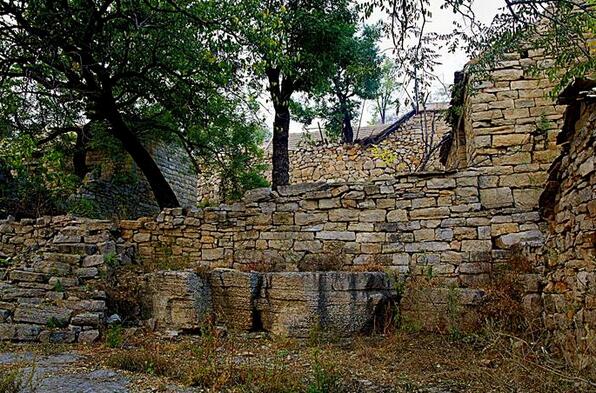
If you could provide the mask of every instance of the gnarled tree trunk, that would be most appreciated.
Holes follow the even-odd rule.
[[[128,126],[120,114],[116,109],[113,108],[106,113],[106,118],[111,126],[110,131],[113,136],[121,142],[123,147],[130,155],[136,164],[145,176],[152,190],[157,203],[161,209],[179,207],[180,205],[175,194],[151,155],[149,153],[142,144],[138,137]]]

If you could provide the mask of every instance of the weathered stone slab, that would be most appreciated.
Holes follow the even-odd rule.
[[[18,270],[13,270],[9,272],[9,279],[13,281],[37,282],[45,282],[47,275],[45,274],[28,271]]]
[[[157,328],[164,328],[178,330],[191,330],[199,328],[212,310],[211,291],[206,280],[194,272],[186,271],[161,271],[150,274],[147,279],[149,298],[152,315],[156,322]]]
[[[298,337],[307,337],[315,329],[320,329],[344,336],[371,331],[374,327],[375,319],[392,300],[391,284],[385,273],[321,272],[285,272],[283,273],[265,273],[257,305],[263,328],[276,334]]]
[[[89,326],[98,327],[101,322],[103,318],[103,314],[95,312],[84,312],[74,316],[71,321],[71,325],[84,326]]]
[[[216,269],[210,273],[209,282],[211,287],[213,304],[213,309],[216,321],[223,324],[230,329],[250,331],[259,327],[254,325],[254,319],[255,301],[260,292],[261,278],[260,273],[254,272],[250,272],[246,273],[230,269]]]
[[[48,305],[20,304],[15,310],[13,318],[14,322],[21,322],[45,325],[52,321],[54,321],[60,324],[68,323],[71,315],[72,311],[68,309],[60,307]]]
[[[16,323],[0,323],[0,340],[29,341],[36,341],[43,327],[36,325]]]

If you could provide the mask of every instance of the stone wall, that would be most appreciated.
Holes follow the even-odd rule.
[[[425,152],[425,146],[433,150],[425,171],[443,171],[443,166],[439,163],[437,146],[448,129],[444,116],[445,105],[433,105],[432,108],[417,114],[384,139],[377,143],[332,144],[310,143],[305,139],[296,144],[296,148],[289,151],[290,163],[290,184],[321,182],[363,182],[393,178],[397,174],[409,173],[418,171]],[[220,202],[221,198],[218,185],[220,181],[217,175],[206,174],[198,177],[199,202]],[[271,147],[267,152],[267,163],[271,160]],[[269,170],[265,177],[271,182],[271,174]]]
[[[414,316],[430,308],[446,307],[444,288],[451,286],[459,287],[458,296],[467,305],[477,304],[482,296],[482,289],[496,272],[524,247],[539,250],[543,242],[544,225],[536,208],[515,200],[511,188],[495,187],[482,179],[493,175],[491,171],[471,170],[457,173],[432,173],[405,175],[392,180],[363,183],[326,183],[297,185],[280,188],[277,193],[263,188],[248,192],[243,201],[230,205],[186,211],[182,209],[165,210],[158,217],[120,222],[123,239],[136,245],[141,257],[171,264],[171,260],[189,267],[198,266],[235,268],[245,270],[287,271],[387,269],[409,277],[430,276],[434,285],[419,301],[406,303]],[[526,303],[535,311],[540,309],[540,269],[524,274],[526,289]]]
[[[98,151],[92,151],[87,154],[86,163],[90,170],[77,194],[71,198],[91,200],[97,216],[109,218],[134,218],[159,214],[159,209],[150,186],[145,177],[129,156],[125,154],[120,158],[106,157],[105,153]],[[161,143],[150,149],[153,158],[176,195],[181,206],[192,207],[196,205],[197,199],[197,178],[187,154],[182,148],[175,144],[165,144]]]
[[[557,82],[551,81],[544,75],[536,74],[532,68],[537,65],[543,67],[550,61],[542,50],[530,50],[523,53],[514,53],[506,55],[506,60],[501,62],[490,74],[492,80],[481,80],[468,74],[462,82],[463,101],[459,106],[463,109],[457,134],[463,134],[463,143],[458,143],[458,138],[454,139],[452,153],[456,154],[459,150],[465,151],[466,161],[455,160],[450,170],[457,164],[459,168],[474,166],[519,166],[535,164],[545,171],[558,154],[559,150],[556,143],[556,137],[561,127],[565,107],[556,104],[555,99],[549,96]]]
[[[0,221],[0,265],[0,340],[55,342],[91,342],[97,339],[107,311],[105,285],[105,277],[110,265],[130,260],[131,251],[115,241],[111,233],[114,224],[106,221],[81,220],[70,217],[47,217],[34,220],[24,220],[16,222],[9,220]]]
[[[453,102],[456,108],[461,115],[451,136],[444,160],[447,169],[488,168],[496,175],[509,175],[488,177],[483,180],[496,186],[511,188],[517,203],[523,203],[529,206],[536,206],[545,181],[548,168],[560,152],[555,139],[562,125],[565,106],[556,104],[554,99],[549,96],[556,82],[551,82],[545,75],[536,75],[530,67],[537,65],[547,67],[549,60],[542,50],[530,50],[523,53],[510,54],[490,73],[492,80],[481,81],[470,75],[465,75],[460,81],[458,89],[461,95],[460,99]]]
[[[203,322],[213,315],[216,322],[232,329],[243,331],[265,331],[281,336],[306,338],[316,331],[324,331],[341,337],[370,332],[376,328],[381,331],[395,304],[395,291],[387,274],[380,272],[289,272],[278,273],[246,272],[227,269],[215,269],[207,274],[200,274],[190,271],[161,271],[150,274],[149,285],[152,293],[149,306],[158,329],[189,330],[198,330]]]
[[[414,172],[419,168],[424,152],[425,142],[422,129],[435,129],[435,134],[432,141],[427,144],[437,145],[448,128],[444,120],[444,112],[435,110],[419,113],[403,125],[399,129],[377,144],[365,145],[357,143],[352,145],[339,145],[335,144],[312,146],[305,145],[290,153],[290,184],[306,183],[323,181],[332,182],[344,181],[351,182],[358,182],[393,178],[396,174]],[[435,153],[425,169],[430,171],[443,169]]]
[[[563,148],[563,153],[551,168],[549,185],[542,198],[542,206],[549,223],[550,236],[546,247],[547,265],[547,284],[544,291],[544,317],[546,328],[553,332],[556,341],[569,361],[575,363],[580,367],[586,367],[596,362],[596,337],[594,332],[596,327],[596,169],[596,102],[594,94],[596,83],[588,81],[578,81],[565,92],[562,98],[564,103],[570,104],[566,114],[565,126],[559,137],[559,143]]]

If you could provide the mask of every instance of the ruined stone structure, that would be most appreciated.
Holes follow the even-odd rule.
[[[0,340],[55,342],[92,342],[99,338],[99,329],[104,323],[107,311],[105,285],[105,275],[110,265],[129,260],[133,252],[115,241],[111,233],[114,224],[108,221],[88,220],[69,217],[46,217],[35,220],[27,219],[17,222],[6,220],[0,222],[0,259],[2,263],[0,287]]]
[[[596,338],[594,331],[596,327],[596,151],[596,82],[588,80],[579,80],[564,92],[559,101],[568,105],[565,124],[557,142],[562,146],[562,154],[551,167],[548,186],[542,197],[541,204],[549,224],[550,235],[546,247],[546,286],[544,290],[544,319],[546,328],[553,332],[556,340],[569,360],[581,367],[586,367],[596,360]]]
[[[439,171],[444,169],[438,159],[438,145],[448,129],[445,119],[446,104],[430,104],[417,114],[413,112],[405,115],[395,123],[355,128],[355,143],[351,145],[327,142],[324,130],[313,130],[303,133],[291,133],[289,137],[290,184],[318,182],[363,182],[393,178],[396,174],[409,173],[421,170]],[[218,175],[199,176],[199,202],[220,202],[219,186]],[[426,153],[429,157],[425,167],[421,169],[421,163]],[[271,146],[267,146],[268,158],[271,154]],[[266,172],[269,181],[272,174]]]
[[[277,335],[305,338],[315,330],[323,330],[341,336],[370,332],[376,328],[382,328],[383,319],[395,302],[395,294],[387,274],[380,272],[281,272],[277,273],[249,272],[227,269],[214,269],[210,273],[201,275],[190,271],[176,272],[159,272],[150,275],[150,287],[156,289],[149,305],[158,328],[165,328],[190,330],[200,328],[201,324],[213,313],[217,323],[232,329],[243,331],[267,331]]]
[[[587,85],[577,85],[567,91],[559,105],[547,96],[553,83],[528,71],[531,65],[549,60],[539,51],[511,55],[493,73],[494,81],[477,81],[463,75],[451,119],[457,126],[443,138],[441,157],[448,170],[405,174],[385,173],[350,182],[327,181],[248,191],[240,202],[215,207],[165,210],[156,216],[120,221],[114,229],[120,238],[120,253],[133,246],[139,259],[153,261],[156,266],[177,266],[182,271],[151,273],[147,278],[152,315],[159,327],[190,330],[198,328],[205,313],[214,313],[218,321],[243,330],[261,329],[300,337],[323,320],[330,329],[356,332],[368,329],[381,305],[391,298],[399,298],[400,315],[428,328],[444,330],[451,322],[454,301],[463,320],[486,301],[493,278],[522,260],[523,270],[512,270],[522,287],[521,299],[529,319],[542,320],[569,357],[585,365],[593,360],[594,292],[594,220],[595,216],[594,131],[594,93],[582,93]],[[40,338],[42,324],[53,309],[34,321],[23,318],[19,308],[53,304],[49,280],[55,275],[28,261],[23,264],[9,265],[0,302],[6,320],[0,327],[10,333],[2,337],[20,340],[24,335],[13,330],[19,323],[38,326],[39,331],[24,336]],[[0,221],[0,252],[13,257],[36,245],[57,247],[62,232],[70,242],[100,241],[65,217],[32,221]],[[402,291],[382,273],[357,273],[369,270],[393,272],[403,281]],[[78,275],[87,258],[72,257],[73,269],[63,273]],[[91,256],[103,253],[92,248]]]
[[[442,160],[447,169],[485,168],[486,175],[482,180],[482,184],[490,184],[496,188],[492,191],[498,198],[513,198],[517,204],[536,209],[545,181],[548,168],[559,152],[556,137],[562,125],[564,106],[558,105],[548,95],[556,84],[544,76],[533,74],[531,66],[549,61],[541,50],[531,50],[521,54],[510,54],[491,75],[494,81],[475,81],[464,75],[460,83],[454,105],[461,114],[457,122],[454,132],[449,135],[442,149]]]
[[[158,214],[159,209],[148,182],[142,173],[128,156],[115,161],[99,151],[92,151],[87,154],[86,163],[90,170],[84,181],[83,185],[73,199],[85,199],[90,200],[98,216],[112,218],[134,218]],[[196,205],[197,191],[197,185],[196,174],[186,152],[175,144],[158,144],[150,150],[153,158],[176,195],[181,206],[192,207]]]
[[[425,145],[436,146],[448,129],[444,116],[447,106],[443,104],[429,104],[428,108],[416,114],[406,115],[399,124],[362,127],[354,145],[328,144],[321,144],[318,131],[308,132],[310,138],[303,134],[292,134],[290,139],[290,183],[294,184],[324,181],[331,182],[346,181],[350,182],[367,181],[391,178],[397,174],[417,171],[423,158]],[[424,170],[442,170],[435,153]]]

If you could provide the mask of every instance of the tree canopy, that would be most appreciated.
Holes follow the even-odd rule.
[[[381,58],[378,46],[380,32],[377,27],[365,26],[358,32],[356,23],[343,30],[337,46],[333,71],[318,90],[314,90],[303,105],[307,107],[299,108],[294,105],[302,122],[309,124],[317,117],[324,119],[327,136],[333,139],[340,139],[344,143],[350,143],[354,141],[353,121],[359,117],[359,108],[363,100],[374,99],[379,93],[381,74]]]
[[[257,78],[266,78],[267,89],[275,114],[273,129],[272,183],[274,187],[289,184],[288,138],[291,115],[289,106],[292,96],[295,92],[311,93],[322,89],[336,70],[338,51],[344,32],[350,29],[357,19],[352,2],[345,0],[277,0],[271,1],[241,0],[239,12],[243,21],[239,31],[246,45],[253,73]]]
[[[223,114],[231,114],[225,121],[228,127],[232,124],[246,125],[252,122],[248,111],[237,110],[244,104],[232,94],[237,91],[235,74],[239,68],[237,52],[239,48],[231,35],[221,30],[218,21],[224,8],[213,2],[173,1],[61,1],[34,0],[30,1],[1,1],[0,6],[0,107],[7,131],[14,137],[29,137],[38,146],[73,133],[82,134],[81,143],[93,137],[94,129],[105,130],[103,134],[118,141],[145,175],[161,208],[179,206],[176,196],[147,150],[147,144],[156,140],[174,141],[181,144],[192,154],[217,154],[212,144],[205,143],[204,132],[217,131],[215,127],[221,124]],[[243,128],[251,133],[254,127]]]
[[[154,142],[176,143],[186,150],[198,170],[217,166],[224,180],[224,192],[237,195],[245,188],[264,184],[259,174],[264,168],[260,146],[265,133],[257,115],[260,96],[267,95],[274,110],[272,172],[273,187],[289,183],[288,131],[292,114],[291,102],[298,92],[318,105],[306,116],[319,115],[349,143],[353,139],[351,122],[357,117],[356,108],[360,100],[376,98],[381,119],[386,122],[387,108],[393,104],[396,78],[401,80],[415,107],[423,104],[436,80],[434,73],[441,45],[464,49],[475,60],[469,71],[486,74],[509,52],[541,48],[551,60],[535,67],[558,81],[560,89],[575,77],[595,73],[594,49],[590,45],[596,31],[594,0],[504,0],[504,7],[490,25],[483,25],[473,12],[473,0],[441,0],[443,12],[455,13],[461,20],[450,34],[437,34],[428,30],[433,17],[430,0],[240,0],[235,2],[178,0],[1,0],[0,7],[0,145],[3,155],[0,165],[0,187],[18,177],[55,185],[57,177],[67,179],[61,186],[70,192],[86,173],[85,154],[93,146],[114,144],[130,155],[148,181],[160,207],[179,206],[176,196],[148,150]],[[392,39],[394,52],[383,68],[376,43],[380,34]],[[381,33],[373,28],[357,29],[376,10],[386,15]],[[62,169],[68,177],[57,176]]]

